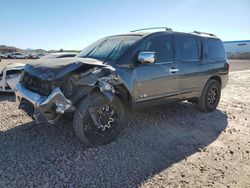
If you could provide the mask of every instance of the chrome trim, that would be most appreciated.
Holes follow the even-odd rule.
[[[52,100],[55,96],[56,98],[56,95],[60,95],[63,99],[64,100],[66,101],[64,102],[72,103],[67,99],[66,98],[58,87],[56,88],[55,88],[49,96],[42,102],[41,103],[40,105],[45,105],[51,101],[51,98]]]
[[[29,90],[24,87],[19,83],[18,83],[16,87],[17,90],[16,95],[19,101],[23,98],[29,101],[34,107],[35,113],[34,111],[33,117],[36,121],[38,123],[43,122],[40,120],[41,116],[46,119],[46,121],[52,124],[53,124],[57,121],[59,116],[64,113],[67,112],[71,112],[75,110],[75,108],[71,102],[71,101],[66,98],[58,87],[53,90],[49,96],[42,96]],[[55,119],[50,119],[47,113],[57,114]],[[53,106],[57,107],[53,110],[55,112],[50,112],[53,108]]]
[[[30,102],[36,107],[40,105],[47,97],[46,96],[42,96],[27,89],[22,86],[21,85],[19,82],[16,86],[16,91],[17,89],[16,95],[17,97],[24,98]]]
[[[168,61],[170,62],[155,62],[156,65],[160,65],[171,64],[176,63],[172,61]]]
[[[141,63],[155,63],[156,55],[155,56],[156,52],[139,52],[138,57],[138,61]]]
[[[175,68],[171,69],[169,69],[170,74],[171,73],[175,73],[179,71],[179,69]]]

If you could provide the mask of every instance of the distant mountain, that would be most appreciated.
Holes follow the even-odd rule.
[[[75,52],[79,53],[81,51],[75,50],[62,50],[64,49],[56,50],[49,50],[47,51],[43,49],[34,49],[30,48],[22,49],[10,46],[2,45],[0,45],[0,53],[3,54],[11,52],[22,52],[27,54],[38,53],[42,53],[46,54],[48,53],[63,52]]]
[[[24,52],[24,50],[14,47],[10,46],[2,45],[0,45],[0,53],[16,52]]]
[[[0,45],[0,53],[5,54],[3,53],[14,52],[21,52],[29,54],[32,53],[47,53],[47,51],[43,49],[30,49],[32,48],[22,49],[10,46],[2,45]]]
[[[46,50],[42,49],[34,49],[28,48],[24,50],[28,53],[48,53]]]

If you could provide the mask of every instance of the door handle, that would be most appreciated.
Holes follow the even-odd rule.
[[[175,73],[179,71],[179,69],[175,68],[170,68],[169,71],[171,73]]]

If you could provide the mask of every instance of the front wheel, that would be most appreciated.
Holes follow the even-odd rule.
[[[98,92],[90,93],[89,95],[82,99],[74,115],[73,125],[75,133],[80,140],[89,146],[103,145],[111,142],[117,137],[120,132],[122,128],[122,122],[125,116],[125,109],[123,104],[118,97],[114,97],[113,101],[111,102],[104,96]]]
[[[220,100],[221,92],[221,87],[220,83],[216,80],[210,79],[212,80],[208,80],[198,101],[197,105],[200,110],[206,112],[214,111],[217,107]]]

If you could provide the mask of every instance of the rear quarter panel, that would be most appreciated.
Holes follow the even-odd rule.
[[[203,60],[204,68],[204,73],[206,73],[202,77],[200,81],[200,85],[202,89],[201,92],[205,86],[205,85],[210,78],[215,77],[219,77],[221,82],[221,87],[223,88],[227,85],[228,79],[228,63],[227,58],[225,53],[225,58],[221,59],[212,59],[209,57],[207,44],[207,40],[203,40],[204,44],[204,62]],[[206,70],[208,71],[205,71]]]

